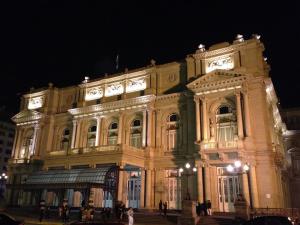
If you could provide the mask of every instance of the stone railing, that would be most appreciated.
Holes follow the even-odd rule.
[[[118,151],[122,150],[120,145],[105,145],[103,146],[98,146],[79,148],[69,149],[66,151],[62,150],[56,151],[52,151],[47,154],[50,156],[61,156],[70,155],[83,154],[101,152]]]
[[[255,208],[251,210],[251,217],[256,217],[269,215],[272,216],[283,216],[291,218],[292,221],[295,221],[295,219],[300,218],[300,208]]]
[[[225,142],[210,142],[204,143],[201,145],[205,148],[203,149],[219,149],[217,148],[221,149],[232,148],[237,148],[238,146],[238,142],[236,141],[229,141]]]

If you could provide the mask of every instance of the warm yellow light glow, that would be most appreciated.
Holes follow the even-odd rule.
[[[246,163],[243,167],[244,172],[245,171],[248,171],[249,169],[249,167]]]
[[[188,170],[191,166],[189,163],[186,163],[185,166]]]
[[[179,171],[181,174],[183,172],[183,168],[180,168]]]
[[[194,166],[193,171],[196,172],[197,170],[196,166],[195,168]]]
[[[29,99],[28,105],[28,109],[34,109],[41,108],[43,105],[43,98],[41,95],[40,97],[36,97]]]
[[[241,165],[241,161],[235,161],[234,164],[235,167],[237,168],[241,167],[242,163]]]
[[[228,165],[226,168],[228,172],[233,172],[234,171],[234,167],[232,165]]]

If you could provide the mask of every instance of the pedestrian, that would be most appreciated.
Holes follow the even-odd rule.
[[[199,201],[196,206],[196,213],[198,217],[201,215],[201,205]]]
[[[212,211],[211,206],[212,208],[211,201],[209,200],[207,200],[207,213],[210,217],[212,215]]]
[[[163,205],[162,200],[160,200],[159,205],[159,213],[161,216],[163,209]]]
[[[41,200],[40,203],[40,216],[39,220],[41,223],[45,215],[46,206],[45,205],[45,200]]]
[[[62,207],[62,220],[64,224],[67,222],[69,214],[69,209],[68,205],[67,200],[64,200]]]
[[[208,215],[207,206],[207,201],[203,202],[202,206],[204,214],[206,217]]]
[[[134,220],[133,215],[134,213],[132,208],[130,207],[127,213],[128,215],[128,225],[134,225]]]
[[[166,201],[163,205],[164,216],[168,215],[167,214],[167,203]]]
[[[125,205],[122,201],[121,204],[119,208],[120,212],[119,213],[120,217],[119,218],[121,222],[123,220],[123,218],[125,211]]]

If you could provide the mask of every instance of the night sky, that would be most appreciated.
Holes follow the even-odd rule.
[[[226,41],[232,42],[238,33],[243,34],[246,40],[254,33],[262,34],[261,40],[265,45],[266,49],[265,54],[271,67],[271,74],[282,108],[300,106],[300,74],[299,70],[300,64],[300,8],[294,0],[294,4],[288,1],[266,1],[273,4],[261,3],[264,1],[187,1],[131,1],[102,1],[52,1],[48,0],[32,1],[16,1],[12,0],[0,2],[1,31],[0,40],[0,66],[1,80],[0,107],[15,113],[19,112],[19,97],[33,87],[37,88],[47,86],[50,81],[57,87],[79,84],[88,75],[91,79],[101,77],[105,73],[114,73],[115,59],[118,54],[121,71],[126,67],[131,69],[149,65],[152,58],[159,64],[179,60],[184,60],[187,54],[194,53],[200,43],[204,44],[208,47],[213,44]]]

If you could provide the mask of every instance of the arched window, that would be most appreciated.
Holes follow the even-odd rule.
[[[87,145],[88,147],[92,147],[95,146],[96,139],[96,135],[97,127],[96,122],[93,121],[89,127],[88,130],[88,140]]]
[[[70,146],[70,131],[67,127],[66,130],[65,128],[62,134],[61,141],[60,149],[63,150],[67,150]]]
[[[234,113],[233,112],[231,107],[227,105],[222,105],[217,109],[216,113],[216,117],[217,135],[217,141],[219,142],[219,146],[227,147],[231,146],[230,145],[234,140],[235,135],[237,130],[236,125],[236,117]]]
[[[141,120],[139,119],[134,119],[131,124],[130,131],[130,146],[136,147],[137,148],[141,148],[142,144],[142,134],[141,136],[142,131]]]
[[[33,130],[29,130],[26,134],[23,140],[23,144],[21,149],[19,157],[22,158],[31,158],[29,157],[33,155]]]
[[[109,125],[108,134],[108,145],[115,145],[117,144],[118,130],[118,124],[117,122],[113,122]]]
[[[169,115],[167,121],[167,150],[170,151],[174,150],[177,148],[178,144],[178,139],[179,131],[178,133],[179,123],[179,117],[177,114],[173,113],[174,114]]]

